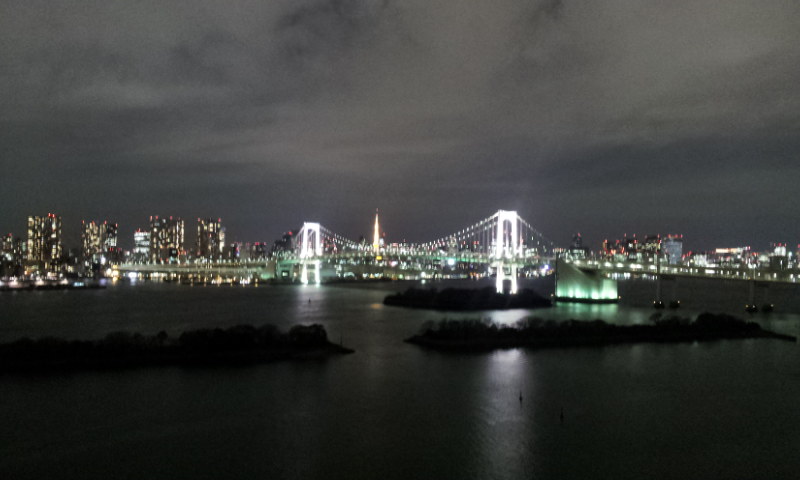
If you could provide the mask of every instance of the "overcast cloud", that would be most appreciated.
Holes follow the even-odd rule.
[[[177,215],[190,221],[199,216],[221,217],[233,241],[269,241],[307,219],[353,238],[369,231],[372,211],[379,207],[389,240],[426,241],[468,225],[500,209],[516,209],[556,243],[565,243],[578,230],[594,248],[605,238],[630,233],[684,233],[688,246],[699,249],[745,244],[761,250],[770,240],[799,244],[800,114],[800,3],[795,1],[497,0],[409,0],[137,1],[25,1],[0,1],[0,231],[23,234],[25,216],[53,211],[63,215],[69,241],[76,243],[80,219],[118,220],[125,247],[134,228],[145,227],[148,215]]]

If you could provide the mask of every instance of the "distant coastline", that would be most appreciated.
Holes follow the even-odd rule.
[[[165,331],[151,336],[123,332],[114,332],[99,340],[70,340],[48,337],[35,340],[24,338],[10,343],[0,344],[0,372],[40,372],[88,369],[113,369],[152,366],[176,365],[189,366],[244,365],[286,360],[310,360],[326,358],[330,356],[353,353],[354,350],[329,342],[324,327],[318,324],[308,325],[295,325],[286,332],[282,332],[272,325],[257,327],[250,325],[240,325],[225,329],[206,329],[187,331],[176,338],[168,336]]]
[[[420,334],[407,338],[406,342],[433,349],[452,351],[482,351],[516,347],[540,348],[593,347],[610,345],[636,343],[666,343],[697,342],[736,339],[769,338],[796,342],[795,337],[763,330],[758,324],[722,314],[702,313],[694,321],[677,317],[658,318],[651,325],[614,325],[600,320],[590,321],[569,320],[564,322],[548,321],[536,318],[525,319],[513,326],[500,325],[473,320],[451,321],[445,320],[436,324],[427,325]]]

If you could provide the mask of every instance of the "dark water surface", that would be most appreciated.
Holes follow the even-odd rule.
[[[598,348],[534,351],[514,349],[482,354],[441,354],[402,343],[428,319],[489,317],[500,322],[513,322],[531,313],[546,318],[600,318],[621,323],[648,322],[654,284],[640,281],[620,284],[623,304],[605,306],[564,305],[551,310],[450,314],[385,307],[380,303],[389,289],[405,289],[406,285],[295,287],[192,287],[164,284],[123,285],[97,291],[20,292],[0,294],[0,341],[47,335],[93,339],[115,330],[176,334],[186,329],[245,324],[323,323],[332,339],[357,350],[355,354],[319,362],[281,363],[241,368],[146,368],[115,372],[83,372],[55,375],[0,375],[0,479],[51,478],[243,478],[320,478],[343,479],[422,478],[698,478],[798,478],[800,459],[800,344],[770,340],[752,340],[670,345],[642,344]],[[684,280],[673,288],[688,315],[706,309],[739,314],[748,294],[746,285]],[[768,301],[776,303],[776,313],[751,317],[772,329],[797,336],[800,324],[798,288],[770,288]]]

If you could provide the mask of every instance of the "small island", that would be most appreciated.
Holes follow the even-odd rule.
[[[353,353],[353,350],[329,342],[324,327],[318,324],[308,325],[295,325],[286,332],[282,332],[272,324],[259,327],[248,325],[240,325],[224,329],[202,329],[183,332],[178,338],[171,337],[164,331],[152,336],[122,332],[114,332],[99,340],[69,340],[47,337],[36,340],[24,338],[11,343],[0,344],[0,372],[49,371],[84,369],[110,369],[134,367],[171,365],[194,366],[229,365],[246,365],[286,360],[322,359],[334,355]]]
[[[424,326],[420,334],[407,338],[406,342],[434,349],[454,351],[481,351],[515,347],[544,348],[596,346],[646,342],[664,343],[669,342],[696,342],[733,339],[767,338],[796,341],[795,337],[763,330],[758,324],[723,314],[702,313],[693,321],[686,318],[654,316],[653,324],[639,325],[614,325],[600,320],[590,321],[571,320],[562,322],[532,318],[522,320],[515,325],[502,325],[476,320],[442,321],[437,324],[430,322]]]
[[[552,306],[552,302],[529,289],[524,289],[516,294],[498,294],[493,286],[479,289],[463,289],[449,288],[439,291],[435,289],[421,289],[411,288],[403,292],[387,296],[384,300],[384,305],[413,308],[456,311],[465,311],[543,308]]]

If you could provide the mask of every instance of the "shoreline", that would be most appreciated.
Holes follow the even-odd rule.
[[[165,366],[197,367],[254,365],[288,360],[297,361],[323,360],[331,356],[351,354],[354,350],[328,341],[327,334],[321,325],[296,325],[287,332],[280,332],[272,324],[257,328],[250,325],[241,325],[225,329],[218,328],[186,331],[177,338],[171,338],[164,332],[151,336],[121,332],[113,332],[99,340],[70,340],[48,337],[35,340],[24,338],[8,343],[0,344],[0,373],[43,373],[84,370],[113,370],[144,367]]]
[[[446,311],[475,311],[546,308],[552,307],[552,302],[530,289],[523,289],[515,294],[509,294],[497,293],[495,287],[484,287],[475,289],[457,288],[446,288],[442,290],[410,288],[404,292],[400,292],[386,296],[383,301],[383,305],[417,309],[426,309]]]
[[[529,318],[528,324],[521,327],[505,327],[473,321],[441,321],[437,329],[429,328],[424,332],[405,339],[404,342],[435,350],[458,352],[484,352],[498,349],[521,348],[541,349],[560,348],[597,347],[641,343],[686,343],[765,338],[796,342],[796,337],[762,329],[757,323],[743,321],[724,314],[717,315],[705,313],[698,316],[697,320],[690,322],[672,317],[654,325],[615,325],[598,320],[586,322],[572,320],[560,323]]]

